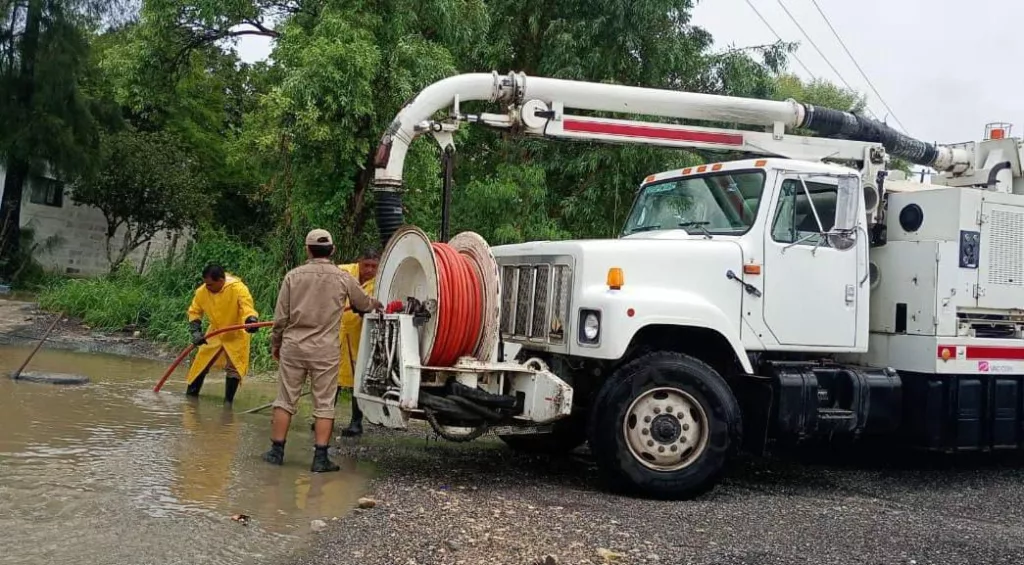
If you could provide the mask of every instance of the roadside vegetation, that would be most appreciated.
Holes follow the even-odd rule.
[[[311,226],[331,229],[339,245],[337,261],[352,261],[362,246],[376,241],[370,157],[384,129],[403,104],[429,83],[460,72],[521,71],[535,75],[760,98],[789,99],[858,111],[864,107],[864,97],[822,81],[805,82],[786,70],[793,44],[717,46],[710,33],[690,23],[693,0],[586,1],[436,0],[356,2],[329,0],[0,0],[0,112],[5,117],[0,136],[0,160],[6,167],[6,187],[0,213],[0,280],[40,288],[43,307],[79,316],[95,328],[137,327],[148,337],[184,346],[187,342],[184,312],[205,263],[217,260],[248,283],[262,316],[269,319],[281,275],[302,260],[301,237]],[[459,132],[451,230],[474,230],[494,244],[540,239],[616,236],[629,209],[638,181],[652,172],[730,157],[686,151],[516,139],[481,129]],[[29,179],[48,168],[69,186],[70,200],[100,208],[106,217],[110,275],[94,280],[55,280],[30,263],[32,241],[16,229],[18,203],[28,196]],[[414,145],[406,165],[406,221],[436,235],[440,219],[440,165],[437,147],[428,139]],[[192,235],[186,252],[147,263],[142,273],[126,257],[166,228]],[[271,47],[268,60],[247,64],[234,50],[240,37],[259,38]],[[266,332],[259,333],[254,350],[257,368],[267,366]]]

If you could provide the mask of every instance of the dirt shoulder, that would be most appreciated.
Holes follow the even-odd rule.
[[[1024,474],[1018,462],[969,461],[938,468],[915,456],[868,460],[850,454],[814,462],[743,457],[714,492],[690,502],[664,502],[615,496],[600,488],[596,471],[585,452],[562,458],[529,457],[511,452],[493,438],[462,445],[427,441],[425,432],[396,433],[371,427],[362,441],[342,444],[341,454],[373,461],[382,474],[370,487],[378,504],[374,509],[352,511],[318,535],[313,546],[296,561],[304,565],[462,564],[515,565],[551,564],[655,563],[743,565],[844,564],[1018,564],[1024,562]]]
[[[44,347],[92,353],[102,353],[160,360],[173,360],[177,352],[173,351],[168,347],[146,340],[134,332],[99,332],[84,324],[81,320],[65,315],[54,329]],[[41,310],[35,302],[0,299],[0,344],[11,345],[26,345],[36,343],[44,334],[57,315]]]

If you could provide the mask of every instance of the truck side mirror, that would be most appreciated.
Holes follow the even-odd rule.
[[[846,175],[838,178],[835,222],[834,227],[835,231],[843,232],[855,230],[859,224],[859,206],[862,196],[859,177],[852,175]]]
[[[856,238],[856,231],[859,225],[860,215],[860,200],[863,196],[860,187],[860,177],[853,175],[845,175],[838,178],[835,223],[833,228],[829,235],[830,243],[836,248],[841,250],[848,249],[854,245]]]

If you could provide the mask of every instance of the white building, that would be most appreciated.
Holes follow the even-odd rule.
[[[110,272],[106,252],[106,221],[100,209],[73,203],[66,185],[52,178],[32,177],[27,181],[23,190],[21,217],[21,227],[33,230],[36,260],[46,268],[57,273],[78,276],[94,276]],[[157,234],[149,244],[145,244],[129,255],[129,260],[137,267],[151,265],[154,259],[165,257],[174,248],[176,253],[183,252],[188,237],[180,233],[177,238],[170,232],[162,232]],[[0,165],[0,197],[2,199],[6,170]],[[119,230],[113,241],[114,245],[121,244],[123,231]]]

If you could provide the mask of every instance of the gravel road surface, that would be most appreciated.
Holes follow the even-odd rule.
[[[382,474],[371,486],[377,507],[355,511],[330,525],[298,560],[302,565],[551,564],[646,563],[748,565],[793,564],[1024,564],[1024,467],[1019,460],[970,459],[953,461],[903,454],[816,455],[816,460],[741,458],[727,478],[711,493],[691,502],[666,502],[625,498],[602,491],[585,451],[561,459],[517,455],[492,438],[467,444],[427,441],[425,431],[397,433],[371,427],[363,440],[342,444],[339,453],[375,461]]]

